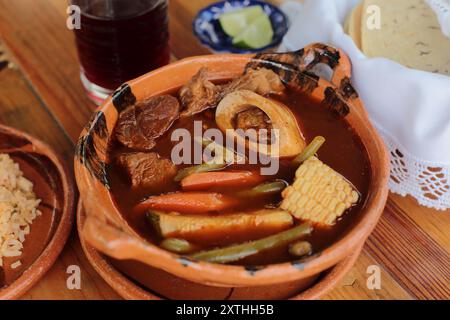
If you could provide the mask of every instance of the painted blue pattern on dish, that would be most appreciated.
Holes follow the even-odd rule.
[[[279,44],[286,33],[288,29],[288,20],[285,14],[275,6],[264,1],[252,0],[228,0],[212,4],[201,10],[197,15],[193,22],[193,29],[194,33],[202,44],[217,52],[250,53],[260,52],[266,50]],[[255,49],[249,49],[237,48],[232,45],[232,38],[225,34],[221,27],[218,19],[221,14],[254,5],[261,6],[270,19],[274,33],[271,43],[263,48]]]

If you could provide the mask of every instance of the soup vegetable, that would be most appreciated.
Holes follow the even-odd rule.
[[[196,259],[217,263],[242,264],[270,264],[302,258],[321,251],[339,238],[362,211],[367,196],[370,177],[368,159],[363,145],[343,117],[333,113],[323,105],[301,91],[286,87],[275,72],[266,68],[248,69],[242,76],[217,84],[208,79],[208,69],[202,69],[180,89],[140,101],[120,112],[109,151],[111,165],[108,170],[113,196],[124,217],[139,234],[166,250]]]

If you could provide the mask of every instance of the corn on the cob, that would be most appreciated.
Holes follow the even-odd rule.
[[[298,219],[307,220],[322,225],[333,225],[338,217],[359,200],[359,194],[345,178],[313,156],[304,162],[296,171],[294,183],[286,188],[282,193],[283,200],[280,208],[288,211]]]

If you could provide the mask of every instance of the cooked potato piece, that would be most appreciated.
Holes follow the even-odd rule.
[[[345,178],[315,157],[310,157],[297,169],[294,183],[282,192],[283,199],[281,208],[286,210],[293,214],[297,219],[307,220],[320,225],[333,225],[338,217],[342,216],[344,212],[359,200],[359,194]]]
[[[219,244],[232,243],[256,239],[275,233],[288,228],[293,224],[293,218],[289,213],[283,210],[277,209],[265,209],[248,213],[235,213],[226,215],[214,216],[198,216],[181,215],[177,213],[168,213],[153,211],[149,212],[147,216],[150,222],[160,235],[165,238],[179,238],[199,243]]]

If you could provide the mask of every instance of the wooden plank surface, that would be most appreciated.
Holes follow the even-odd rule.
[[[95,106],[91,103],[83,93],[82,85],[79,80],[79,72],[77,56],[72,33],[66,26],[66,14],[67,2],[59,0],[20,0],[16,1],[0,0],[0,30],[3,40],[13,53],[25,75],[44,104],[49,107],[52,113],[73,141],[78,137],[81,128],[85,123]]]
[[[31,134],[49,144],[63,156],[69,169],[72,168],[72,163],[74,146],[67,134],[60,126],[19,70],[16,64],[7,53],[0,41],[0,50],[3,54],[0,60],[7,62],[0,71],[0,122]],[[115,299],[119,296],[106,284],[92,268],[83,253],[75,230],[73,230],[69,241],[60,257],[42,281],[40,282],[22,298],[26,299]],[[69,265],[78,265],[82,270],[81,286],[84,290],[68,290],[66,285],[67,269]]]
[[[0,55],[0,69],[3,60],[13,60],[13,64],[6,64],[0,72],[0,121],[30,133],[44,140],[61,152],[70,167],[72,163],[73,144],[94,107],[84,95],[78,74],[79,70],[73,35],[65,26],[67,3],[60,0],[0,0],[0,35],[11,55],[10,59]],[[331,299],[395,299],[450,298],[449,282],[450,211],[440,212],[419,206],[413,198],[390,195],[387,208],[374,233],[370,237],[357,263],[341,283],[324,298]],[[118,297],[89,265],[81,249],[77,236],[74,232],[62,255],[46,277],[26,295],[24,299],[113,299]],[[170,19],[171,45],[173,54],[177,59],[209,52],[197,42],[191,31],[191,22],[197,10],[213,1],[207,0],[186,1],[182,0],[170,0]],[[79,265],[82,270],[82,290],[68,290],[65,285],[67,276],[66,270],[69,265]],[[379,290],[369,290],[366,285],[367,268],[372,265],[380,266],[383,287]]]

